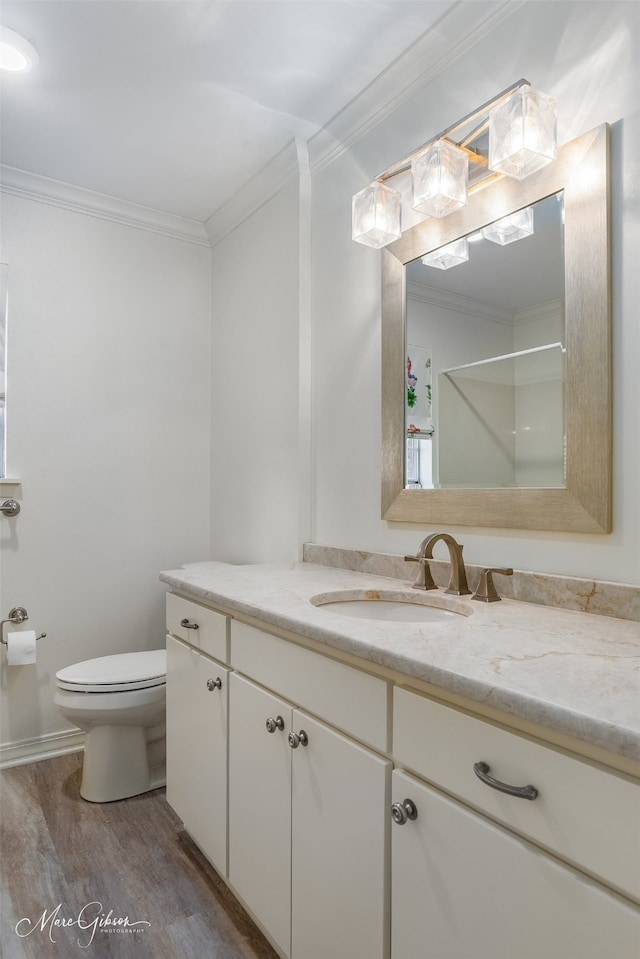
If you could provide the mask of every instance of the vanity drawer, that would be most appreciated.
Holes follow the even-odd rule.
[[[630,779],[575,758],[397,686],[394,690],[393,719],[393,756],[396,763],[411,770],[524,836],[599,877],[609,885],[640,900],[640,786]],[[474,763],[483,762],[489,766],[489,775],[499,781],[517,786],[534,785],[538,791],[537,799],[530,800],[503,793],[482,782],[474,772]]]
[[[257,629],[232,620],[231,625],[231,663],[234,668],[264,686],[384,753],[388,750],[388,685],[385,681],[339,662]]]
[[[222,662],[228,662],[227,645],[228,619],[227,617],[204,606],[171,593],[166,594],[166,619],[167,631],[196,648]],[[180,625],[183,620],[188,620],[189,626]],[[197,625],[198,629],[189,628]]]

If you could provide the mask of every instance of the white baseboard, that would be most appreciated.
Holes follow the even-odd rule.
[[[41,736],[31,739],[0,746],[0,769],[52,758],[84,749],[85,733],[80,730],[70,730]]]

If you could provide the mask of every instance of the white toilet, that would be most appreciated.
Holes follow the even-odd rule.
[[[130,797],[165,785],[165,713],[166,653],[164,649],[104,656],[65,667],[56,673],[57,686],[54,701],[68,721],[86,732],[82,781],[80,792],[83,798],[92,802],[106,802]]]

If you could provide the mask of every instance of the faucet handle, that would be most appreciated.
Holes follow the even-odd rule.
[[[426,590],[437,589],[432,577],[428,561],[426,558],[420,555],[415,556],[407,555],[403,559],[408,562],[417,562],[419,565],[415,581],[412,588]]]
[[[493,573],[504,575],[513,575],[513,568],[486,568],[482,571],[476,591],[471,599],[488,603],[491,602],[500,601],[501,597],[498,595],[493,582]]]

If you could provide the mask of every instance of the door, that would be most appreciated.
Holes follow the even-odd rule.
[[[228,670],[224,667],[173,637],[167,635],[167,684],[166,688],[167,734],[167,800],[183,822],[186,829],[220,873],[227,875],[226,837],[227,819],[227,746]]]
[[[293,734],[306,733],[301,743],[294,743],[292,774],[292,958],[297,959],[381,959],[388,955],[388,901],[386,884],[389,792],[391,763],[298,710],[293,711]]]
[[[287,739],[291,724],[292,709],[287,703],[234,673],[230,679],[229,793],[229,882],[249,909],[285,955],[290,955],[291,839],[291,751]]]
[[[402,807],[407,799],[414,803],[417,817],[392,826],[392,959],[556,959],[627,959],[640,953],[640,914],[632,907],[583,876],[560,864],[543,852],[403,772],[393,772],[392,801]]]

